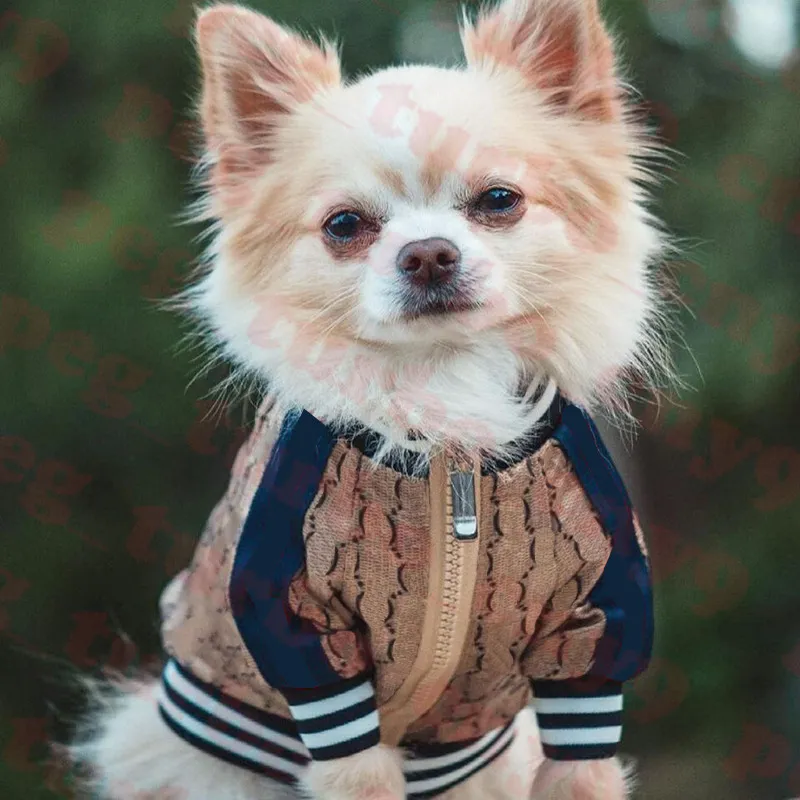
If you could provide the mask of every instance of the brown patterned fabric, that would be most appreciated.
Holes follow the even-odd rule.
[[[283,717],[291,718],[288,705],[281,694],[266,684],[242,640],[231,613],[228,589],[236,548],[247,511],[254,495],[278,432],[281,419],[268,401],[259,411],[253,433],[237,454],[226,494],[214,509],[200,540],[190,567],[175,577],[161,597],[162,639],[166,653],[179,661],[205,682],[213,684],[235,698]]]
[[[427,481],[407,477],[376,465],[353,448],[340,442],[332,453],[319,492],[308,513],[305,528],[307,571],[293,582],[293,608],[299,615],[313,620],[320,631],[352,627],[354,619],[366,622],[369,652],[363,652],[353,640],[328,636],[323,642],[335,668],[346,678],[364,671],[370,657],[376,668],[378,703],[392,696],[409,670],[418,650],[427,595],[430,514]]]
[[[405,741],[451,742],[480,736],[512,719],[530,700],[529,679],[556,679],[583,676],[592,664],[596,644],[606,627],[603,612],[586,607],[586,598],[602,574],[612,546],[560,445],[551,439],[530,458],[498,475],[481,477],[477,583],[473,596],[467,642],[451,681],[434,705],[408,728]],[[409,477],[376,464],[342,440],[334,447],[316,496],[305,518],[306,567],[293,580],[288,601],[293,611],[316,626],[331,664],[342,677],[354,676],[374,664],[378,709],[398,692],[419,654],[431,567],[431,500],[428,480]],[[174,579],[162,597],[163,634],[166,651],[207,682],[256,707],[289,718],[290,712],[282,696],[263,681],[232,619],[227,590],[239,535],[279,427],[279,415],[267,405],[261,412],[256,429],[238,456],[228,491],[211,516],[190,568]]]

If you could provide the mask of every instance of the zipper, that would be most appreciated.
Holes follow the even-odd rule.
[[[480,504],[479,492],[480,480],[479,462],[468,469],[451,458],[440,456],[432,460],[430,473],[431,551],[428,600],[418,654],[405,681],[389,701],[380,708],[381,739],[386,744],[397,745],[411,724],[425,714],[441,696],[454,674],[462,655],[472,615],[472,605],[477,575]]]

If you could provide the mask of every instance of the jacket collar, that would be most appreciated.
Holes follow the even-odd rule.
[[[537,451],[553,434],[560,422],[563,410],[568,403],[557,390],[551,403],[534,427],[525,435],[508,446],[508,452],[513,454],[506,458],[487,457],[482,460],[481,471],[484,475],[496,474],[524,461]],[[418,452],[402,448],[396,448],[382,463],[389,468],[406,475],[421,477],[427,475],[428,470],[425,457]],[[386,443],[383,435],[373,430],[349,431],[344,429],[332,432],[339,438],[346,441],[368,458],[374,458]]]

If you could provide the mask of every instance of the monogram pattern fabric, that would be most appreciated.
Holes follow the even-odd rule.
[[[199,542],[190,566],[176,576],[163,592],[161,600],[162,640],[166,653],[183,664],[202,680],[215,686],[235,698],[274,714],[290,718],[289,707],[282,695],[263,680],[238,631],[231,612],[228,590],[236,547],[246,515],[279,430],[280,416],[269,400],[259,410],[253,432],[236,457],[226,494],[213,510]]]

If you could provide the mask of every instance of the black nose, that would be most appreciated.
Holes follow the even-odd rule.
[[[449,240],[442,238],[430,238],[408,243],[399,251],[397,259],[397,267],[418,285],[423,286],[445,282],[453,275],[458,268],[461,256],[460,250]]]

